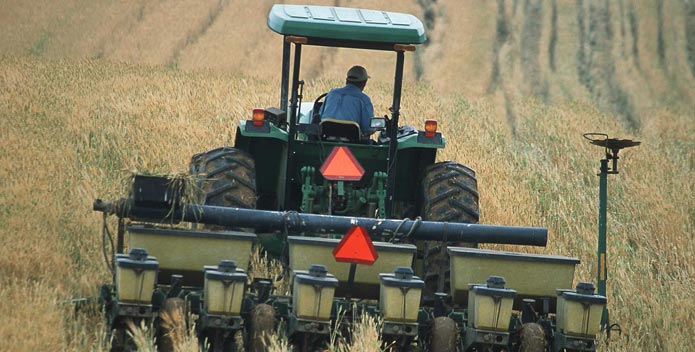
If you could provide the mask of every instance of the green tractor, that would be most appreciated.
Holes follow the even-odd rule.
[[[194,156],[190,168],[192,176],[200,176],[205,204],[271,210],[291,210],[306,213],[384,218],[420,218],[424,220],[469,223],[477,223],[479,216],[477,182],[474,170],[462,164],[450,161],[436,163],[436,151],[445,146],[445,138],[437,129],[437,120],[428,120],[422,130],[409,126],[399,126],[400,106],[405,54],[426,41],[424,27],[416,17],[404,14],[352,9],[277,5],[269,12],[268,27],[284,37],[279,108],[254,109],[252,120],[241,120],[237,128],[234,147],[223,147]],[[320,120],[319,112],[324,93],[311,102],[302,102],[304,83],[301,79],[302,48],[307,45],[385,51],[394,53],[395,69],[390,117],[374,117],[372,126],[380,131],[376,140],[362,138],[357,124]],[[283,240],[261,238],[263,247],[275,255],[281,255]],[[344,168],[325,176],[321,169],[329,159]],[[435,280],[438,272],[431,272],[426,277]],[[336,147],[345,147],[336,150],[338,159],[330,157]],[[438,246],[430,249],[440,252]]]
[[[126,332],[127,321],[161,322],[162,313],[183,305],[198,317],[196,325],[201,342],[210,350],[263,350],[260,335],[278,329],[301,351],[321,350],[329,340],[331,331],[343,330],[363,313],[381,317],[384,323],[381,333],[398,350],[441,351],[530,351],[561,350],[592,351],[598,326],[593,314],[605,305],[605,297],[594,295],[591,283],[570,291],[578,259],[475,249],[477,242],[546,246],[547,228],[477,225],[479,208],[476,175],[471,168],[453,161],[436,162],[436,151],[446,145],[435,120],[427,120],[422,129],[398,125],[405,55],[427,40],[422,22],[412,15],[381,11],[324,6],[274,5],[268,16],[268,27],[282,36],[283,52],[279,108],[253,109],[252,119],[239,121],[234,147],[222,147],[193,156],[190,166],[191,181],[136,174],[131,195],[116,201],[95,201],[93,209],[119,217],[118,237],[111,263],[115,279],[102,287],[100,300],[107,315],[114,351],[133,348]],[[302,48],[308,45],[392,52],[396,56],[391,117],[373,117],[371,126],[380,132],[375,140],[364,139],[356,124],[321,119],[319,112],[325,94],[303,103],[303,83],[300,73]],[[249,257],[254,244],[284,262],[293,287],[289,296],[274,292],[273,278],[248,280]]]

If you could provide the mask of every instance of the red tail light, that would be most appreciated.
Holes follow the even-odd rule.
[[[436,133],[437,129],[437,121],[433,119],[427,119],[425,123],[425,137],[430,138],[434,137]]]
[[[254,108],[252,118],[254,127],[255,126],[262,126],[265,118],[265,109],[259,108]]]

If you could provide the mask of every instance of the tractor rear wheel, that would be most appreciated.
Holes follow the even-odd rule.
[[[433,320],[430,338],[430,346],[429,351],[436,352],[455,352],[457,349],[457,338],[458,332],[455,321],[448,317],[438,317]]]
[[[203,153],[193,155],[189,168],[190,174],[196,178],[196,188],[193,193],[195,198],[195,202],[199,204],[228,207],[249,208],[256,208],[256,193],[255,164],[253,158],[245,152],[232,147],[222,147]],[[211,228],[217,227],[207,226]]]
[[[477,186],[477,181],[474,170],[462,164],[450,161],[432,164],[425,171],[425,176],[422,183],[423,187],[423,205],[422,216],[424,220],[445,222],[466,223],[478,223],[479,217],[479,204]],[[450,288],[449,267],[449,259],[446,249],[448,242],[426,242],[424,250],[424,278],[426,285],[426,298],[432,299],[435,292],[449,292]],[[455,243],[459,246],[477,247],[476,243]]]

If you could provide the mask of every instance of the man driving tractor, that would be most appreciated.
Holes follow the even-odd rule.
[[[321,120],[339,120],[356,122],[360,127],[363,137],[369,137],[375,130],[371,128],[370,121],[374,115],[372,101],[363,91],[369,77],[365,68],[361,66],[353,66],[347,71],[346,83],[344,87],[332,89],[327,95],[325,102],[320,109]]]

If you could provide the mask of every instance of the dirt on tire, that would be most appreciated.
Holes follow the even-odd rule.
[[[206,205],[248,208],[255,208],[256,198],[255,165],[253,158],[248,154],[238,149],[230,147],[222,147],[193,156],[190,165],[190,174],[196,176],[202,197],[201,201]]]
[[[244,151],[231,147],[221,147],[206,152],[194,155],[189,166],[189,174],[195,178],[194,203],[215,206],[255,209],[257,197],[255,167],[254,159]],[[248,232],[254,232],[249,229],[226,228],[222,226],[207,225],[206,228],[217,230],[240,230]]]

